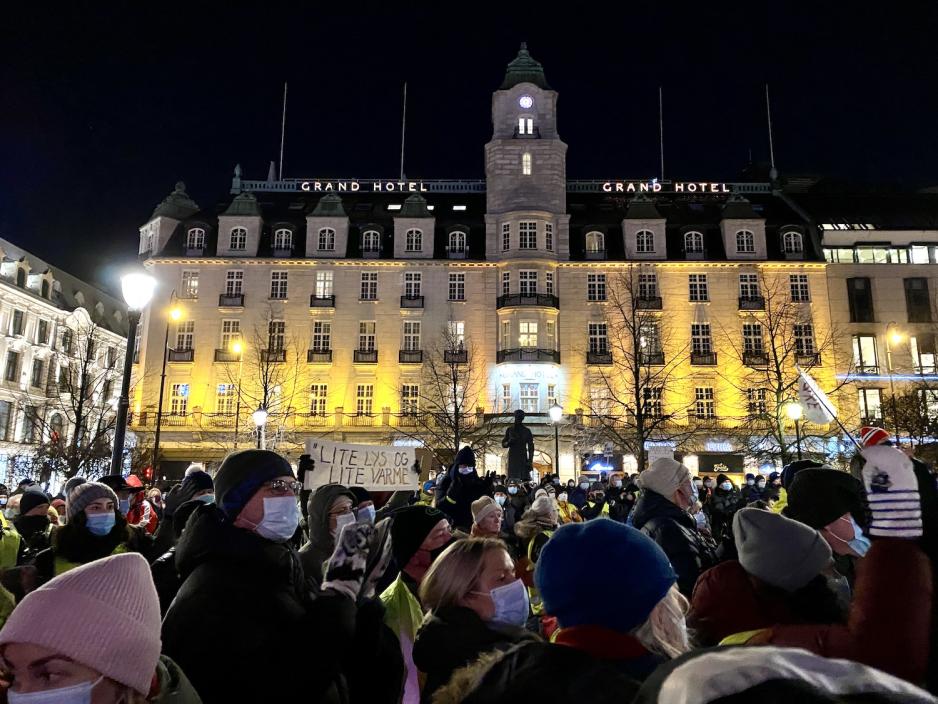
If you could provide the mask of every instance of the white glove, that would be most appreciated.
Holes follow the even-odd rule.
[[[872,516],[870,535],[885,537],[916,538],[922,535],[921,503],[911,459],[898,449],[890,446],[874,446],[860,452],[866,462],[861,471]]]

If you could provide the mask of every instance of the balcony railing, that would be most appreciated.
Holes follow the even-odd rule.
[[[548,362],[560,364],[560,351],[535,348],[513,348],[497,351],[497,363],[510,362]]]
[[[861,375],[879,375],[879,369],[878,365],[866,365],[858,364],[855,369],[855,373]]]
[[[786,260],[804,260],[804,254],[803,250],[794,252],[788,251],[783,253]]]
[[[194,362],[194,349],[168,349],[168,361],[173,362]]]
[[[400,301],[400,308],[424,308],[424,296],[420,295],[402,295]]]
[[[261,350],[261,359],[263,362],[274,363],[280,363],[285,362],[285,349],[270,349],[266,350]]]
[[[447,257],[450,259],[466,259],[468,252],[468,248],[447,248]]]
[[[468,361],[468,351],[464,350],[448,350],[444,351],[444,363],[449,364],[466,364]]]
[[[189,257],[202,256],[204,252],[204,248],[186,248],[186,256]]]
[[[356,349],[353,354],[353,359],[354,363],[363,363],[376,364],[378,360],[378,350],[364,350]]]
[[[662,299],[659,295],[653,297],[639,297],[635,299],[636,310],[662,310]]]
[[[214,354],[214,362],[236,362],[241,360],[241,355],[230,350],[226,349],[215,349]]]
[[[332,350],[309,349],[307,353],[307,363],[332,363]]]
[[[714,352],[691,352],[691,364],[697,366],[715,366],[717,363],[717,354]]]
[[[663,352],[656,352],[640,353],[640,361],[642,365],[651,366],[664,366],[664,353]]]
[[[169,427],[183,427],[189,425],[191,419],[190,415],[183,413],[164,413],[161,418],[161,425]]]
[[[549,307],[559,309],[559,298],[551,294],[536,294],[508,294],[497,297],[497,309],[512,306],[532,306]]]
[[[821,364],[821,353],[811,353],[809,354],[796,354],[795,357],[796,364],[803,366],[816,366]]]
[[[219,307],[244,307],[244,296],[243,292],[238,294],[220,294],[219,299]]]
[[[278,258],[287,258],[291,257],[293,252],[292,248],[273,248],[273,257]]]
[[[352,427],[373,427],[375,424],[376,416],[369,414],[357,414],[355,415],[346,415],[344,418],[344,425]]]
[[[611,365],[613,362],[612,353],[608,351],[587,351],[586,356],[586,363],[592,365]]]
[[[768,366],[768,356],[765,352],[745,351],[743,354],[743,361],[744,365],[755,368],[763,368]]]
[[[423,354],[422,350],[399,350],[399,363],[404,364],[419,364],[423,362]]]
[[[685,259],[690,260],[705,260],[707,255],[706,250],[685,250]]]
[[[319,307],[324,308],[335,308],[335,295],[323,296],[317,296],[314,294],[310,296],[310,307],[315,308]]]
[[[375,259],[380,258],[380,248],[368,248],[366,249],[362,249],[362,257],[366,259]]]
[[[604,248],[600,250],[584,250],[584,259],[589,260],[605,260],[607,257],[607,252]]]
[[[763,296],[741,296],[738,300],[738,310],[765,310],[765,300]]]

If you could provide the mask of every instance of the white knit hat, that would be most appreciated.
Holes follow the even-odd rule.
[[[672,458],[663,457],[658,459],[647,469],[641,472],[636,481],[640,488],[650,490],[670,499],[676,490],[685,482],[690,480],[691,476],[689,469]]]

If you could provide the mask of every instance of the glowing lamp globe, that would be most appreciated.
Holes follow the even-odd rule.
[[[122,277],[121,281],[122,295],[129,309],[133,311],[140,311],[148,305],[153,296],[156,284],[156,280],[152,277],[146,274],[140,273],[131,273]]]
[[[549,408],[549,415],[553,423],[557,423],[562,419],[563,415],[563,409],[559,404],[555,404]]]

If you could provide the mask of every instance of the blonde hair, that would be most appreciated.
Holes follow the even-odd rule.
[[[485,558],[488,553],[495,550],[507,551],[505,544],[500,540],[493,538],[479,538],[473,537],[455,541],[432,563],[419,587],[419,598],[425,609],[433,611],[458,605],[476,585],[484,568]]]
[[[685,620],[685,616],[689,609],[689,602],[679,591],[676,585],[672,585],[668,592],[656,605],[645,622],[634,631],[633,635],[650,651],[670,658],[674,658],[690,650],[689,638]]]

